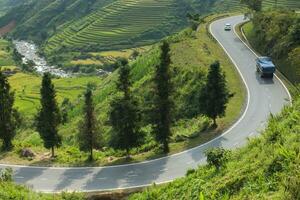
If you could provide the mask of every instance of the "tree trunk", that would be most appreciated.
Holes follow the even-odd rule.
[[[216,127],[217,126],[216,119],[217,118],[213,118],[213,126]]]
[[[5,141],[4,139],[4,143],[3,147],[4,145],[3,149],[6,150],[10,150],[12,148],[12,144],[11,141],[6,139]]]
[[[90,161],[93,161],[94,160],[93,155],[93,148],[91,148],[90,151]]]
[[[169,151],[169,146],[167,141],[165,140],[163,143],[163,149],[164,153],[168,153]]]
[[[130,158],[129,149],[126,149],[126,159],[129,159]]]
[[[52,155],[51,157],[54,158],[55,157],[54,150],[54,146],[51,147]]]

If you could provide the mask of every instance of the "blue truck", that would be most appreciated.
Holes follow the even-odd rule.
[[[258,73],[259,73],[261,77],[272,78],[273,78],[274,74],[276,70],[275,66],[270,57],[258,57],[256,60],[256,68]]]

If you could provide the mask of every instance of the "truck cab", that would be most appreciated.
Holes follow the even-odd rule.
[[[273,78],[274,74],[276,70],[275,66],[270,57],[258,57],[256,60],[256,67],[257,71],[260,75],[261,77],[272,78]]]

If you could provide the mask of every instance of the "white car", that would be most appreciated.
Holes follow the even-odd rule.
[[[227,31],[231,31],[232,27],[231,29],[231,24],[227,23],[226,22],[224,30]]]

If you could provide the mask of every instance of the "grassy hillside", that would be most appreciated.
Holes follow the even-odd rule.
[[[14,64],[14,62],[11,56],[10,56],[12,52],[12,49],[9,42],[5,40],[1,39],[0,40],[0,67],[9,66],[15,65]]]
[[[0,27],[5,25],[12,21],[16,21],[17,25],[16,29],[13,31],[12,35],[16,38],[33,40],[37,42],[41,43],[56,32],[56,30],[63,26],[92,12],[114,1],[115,0],[63,0],[65,1],[57,0],[26,0],[13,7],[13,9],[0,19]]]
[[[54,51],[69,49],[73,50],[84,49],[85,51],[115,49],[122,49],[134,46],[138,46],[151,43],[179,30],[186,25],[187,21],[185,16],[187,12],[192,11],[193,2],[186,0],[182,1],[176,0],[164,0],[160,1],[152,0],[118,0],[103,8],[73,23],[48,40],[45,45],[45,52],[50,53]],[[205,4],[206,0],[202,0],[197,3],[203,5],[201,11],[204,13],[209,11],[209,4]]]
[[[180,33],[167,38],[171,45],[172,73],[172,80],[176,89],[173,98],[176,105],[174,112],[175,119],[172,128],[173,133],[171,145],[171,153],[177,152],[194,146],[209,140],[219,134],[235,120],[241,112],[243,105],[245,94],[244,89],[238,74],[231,63],[227,58],[221,48],[209,38],[204,23],[198,33],[188,28]],[[54,80],[58,93],[59,101],[64,93],[68,95],[73,109],[68,110],[69,121],[58,129],[63,137],[63,144],[57,153],[58,156],[56,160],[51,160],[46,156],[48,151],[42,147],[42,142],[29,121],[29,126],[19,132],[14,142],[17,147],[11,152],[2,154],[2,162],[7,162],[52,165],[82,165],[91,164],[86,162],[87,154],[79,152],[77,145],[76,134],[78,130],[77,122],[81,119],[82,113],[82,98],[77,96],[84,88],[79,85],[84,84],[89,80],[93,82],[93,79],[77,78],[72,79],[60,79]],[[141,147],[132,151],[133,156],[131,162],[139,161],[156,157],[160,154],[158,146],[154,141],[149,120],[147,117],[151,107],[153,78],[154,67],[157,64],[160,53],[158,45],[154,45],[152,48],[147,50],[134,61],[131,62],[131,68],[134,94],[139,100],[143,117],[143,129],[147,135],[146,139]],[[209,65],[216,60],[220,60],[222,67],[226,74],[230,91],[233,95],[228,106],[226,117],[218,119],[218,129],[210,129],[211,121],[202,115],[199,108],[199,95],[205,81],[205,78]],[[94,99],[96,106],[97,117],[103,125],[104,138],[103,142],[107,148],[96,150],[95,155],[96,159],[94,165],[104,165],[108,163],[118,163],[123,162],[123,158],[124,152],[116,151],[107,147],[110,136],[110,125],[107,123],[111,100],[117,95],[115,83],[119,73],[116,71],[100,82],[96,82],[94,89]],[[10,84],[16,89],[17,99],[16,103],[25,114],[30,115],[35,114],[35,108],[39,106],[38,101],[38,88],[39,78],[28,74],[18,73],[10,78]],[[34,160],[29,160],[19,157],[19,150],[25,147],[29,147],[39,154]],[[27,96],[31,100],[35,98],[34,104],[27,105]],[[67,86],[71,84],[77,84],[80,90],[76,91],[77,87]],[[204,20],[208,23],[213,17],[209,17]],[[25,112],[24,108],[30,109],[34,112]],[[24,84],[25,80],[30,80],[26,87]]]
[[[218,11],[235,10],[243,10],[243,6],[240,2],[240,0],[218,0],[214,5],[214,11]],[[277,0],[277,6],[280,7],[281,7],[299,10],[300,8],[300,1],[296,0]],[[275,0],[263,0],[263,9],[267,9],[275,6]]]
[[[267,12],[256,14],[252,22],[246,24],[243,28],[246,36],[252,46],[257,49],[260,54],[271,56],[275,60],[276,64],[279,69],[291,82],[296,84],[300,83],[300,57],[297,55],[300,55],[300,15],[290,11],[286,10],[273,10]]]
[[[300,128],[299,124],[300,118],[300,102],[298,98],[292,107],[286,107],[280,115],[270,117],[268,126],[260,137],[250,139],[246,147],[231,152],[226,166],[219,171],[215,170],[215,168],[210,166],[201,166],[193,172],[192,171],[185,177],[163,186],[153,186],[141,193],[131,196],[129,200],[149,200],[153,199],[168,200],[175,200],[179,199],[186,200],[206,200],[210,199],[214,200],[235,199],[268,199],[293,200],[300,199],[300,194],[299,190],[300,186]]]

